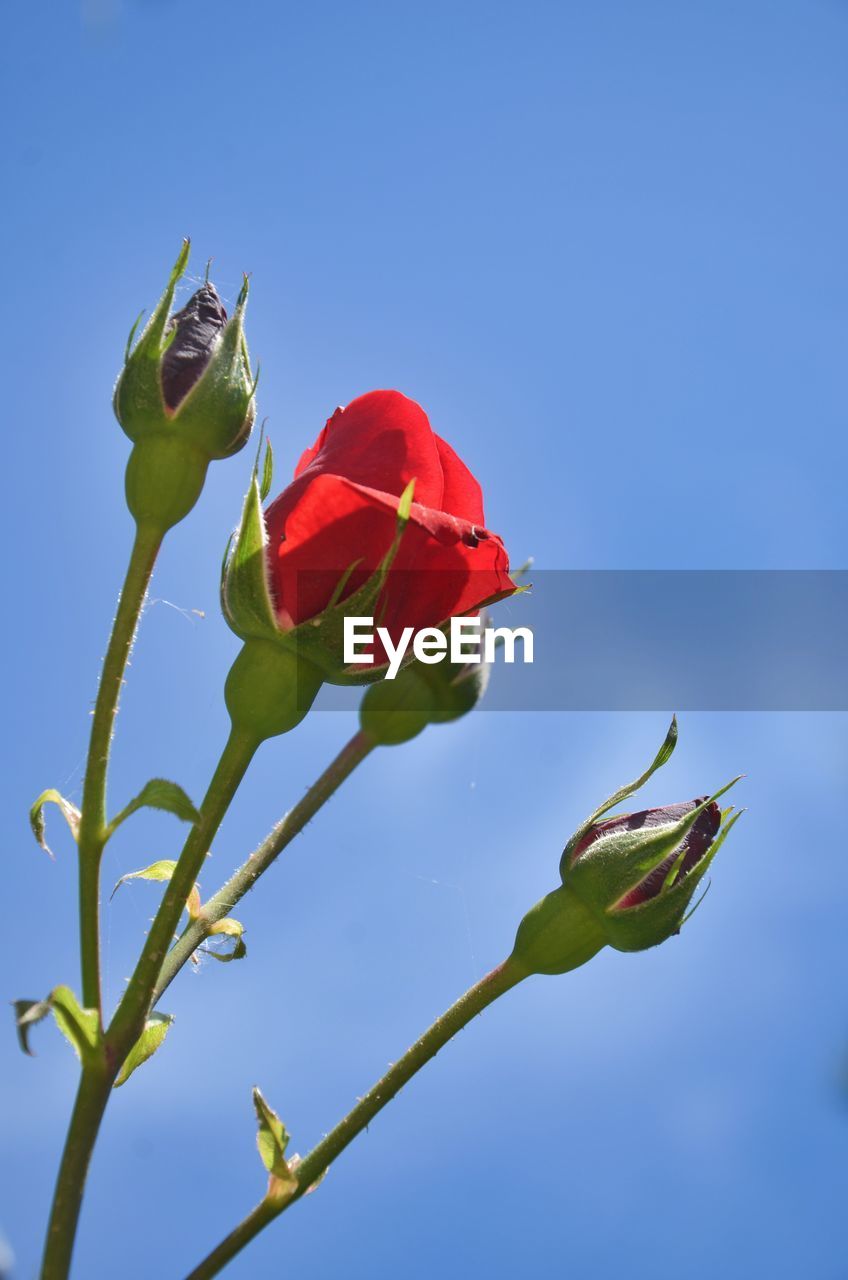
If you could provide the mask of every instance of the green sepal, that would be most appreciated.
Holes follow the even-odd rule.
[[[198,811],[186,793],[178,784],[164,778],[154,778],[147,782],[141,791],[110,823],[108,829],[109,837],[129,817],[143,807],[155,808],[169,813],[181,820],[192,824],[200,820]]]
[[[257,1087],[253,1089],[253,1100],[258,1123],[257,1146],[260,1157],[269,1175],[269,1194],[275,1198],[288,1198],[296,1191],[298,1184],[297,1179],[285,1157],[285,1153],[289,1142],[289,1135],[283,1123],[266,1101]]]
[[[672,719],[668,732],[656,756],[645,772],[635,780],[616,791],[579,826],[566,845],[562,855],[560,870],[563,879],[573,850],[592,826],[610,810],[627,799],[642,787],[658,769],[662,767],[671,757],[677,744],[678,736],[677,718],[675,714]]]
[[[70,829],[75,841],[77,841],[81,816],[80,810],[53,788],[47,788],[37,799],[32,806],[29,814],[31,829],[39,845],[52,859],[54,856],[45,839],[45,829],[44,806],[48,803],[53,803],[58,806]]]
[[[166,331],[177,283],[184,273],[189,259],[190,241],[185,239],[163,294],[142,331],[134,348],[130,349],[133,337],[139,321],[134,326],[128,341],[124,367],[117,381],[113,396],[115,415],[130,440],[137,441],[152,431],[162,430],[167,424],[169,417],[162,390],[160,368],[162,355],[167,346]]]
[[[128,336],[124,356],[124,364],[128,361],[136,334],[144,316],[144,308],[139,313],[134,322]]]
[[[222,569],[221,586],[221,602],[225,619],[235,633],[245,640],[253,638],[277,641],[280,633],[272,600],[267,565],[267,533],[262,510],[261,492],[256,467],[254,467],[238,527],[229,544]]]
[[[723,843],[743,811],[738,811],[723,825],[705,856],[681,879],[648,901],[629,907],[608,912],[606,916],[605,929],[608,943],[616,949],[625,952],[642,950],[660,943],[679,931],[692,912],[686,913],[696,889]]]
[[[120,887],[127,882],[138,879],[157,882],[165,882],[171,879],[177,864],[175,860],[158,860],[145,868],[125,874],[119,878],[114,887],[110,896],[110,900],[114,897]]]
[[[738,776],[676,822],[658,826],[616,831],[600,837],[587,847],[576,860],[562,872],[563,882],[571,887],[586,905],[595,912],[610,912],[659,865],[680,846],[703,811],[739,781]]]
[[[126,1082],[136,1069],[153,1056],[163,1042],[174,1020],[174,1016],[153,1011],[147,1020],[143,1032],[130,1051],[119,1072],[113,1087],[118,1088]]]
[[[263,503],[266,500],[271,490],[273,479],[273,452],[270,440],[265,438],[265,449],[260,487],[260,498]]]
[[[191,442],[210,459],[222,459],[237,453],[248,441],[255,417],[255,397],[256,380],[251,373],[243,324],[249,288],[246,276],[233,315],[228,321],[201,376],[181,402],[174,414],[181,436]]]
[[[399,499],[394,538],[379,566],[359,589],[343,601],[338,600],[357,562],[352,563],[337,584],[330,604],[322,613],[294,627],[282,628],[277,619],[269,578],[267,530],[262,510],[263,493],[269,464],[266,452],[262,485],[258,474],[258,455],[246,496],[239,526],[227,545],[221,573],[221,600],[223,613],[231,629],[245,641],[259,640],[271,642],[281,650],[293,655],[321,673],[321,679],[338,684],[374,683],[385,674],[386,667],[345,667],[343,631],[345,616],[372,616],[410,517],[415,481],[411,481]]]

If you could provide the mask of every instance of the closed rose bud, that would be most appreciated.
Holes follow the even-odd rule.
[[[696,888],[735,818],[730,819],[722,835],[722,813],[714,798],[704,798],[614,817],[594,824],[562,858],[561,879],[601,919],[607,941],[619,950],[638,950],[653,946],[678,931]]]
[[[222,604],[231,627],[244,639],[261,638],[294,650],[317,667],[330,683],[366,683],[380,678],[385,672],[386,650],[375,641],[372,663],[349,664],[344,661],[343,622],[345,616],[373,617],[396,644],[405,628],[438,627],[453,616],[468,615],[514,591],[506,551],[499,537],[485,528],[481,487],[452,449],[433,432],[426,414],[415,402],[395,391],[374,391],[335,411],[313,446],[301,457],[292,482],[263,514],[258,480],[256,476],[222,576]]]
[[[559,973],[580,965],[605,944],[622,951],[641,950],[659,944],[680,930],[694,893],[720,847],[740,814],[721,810],[716,802],[738,779],[709,797],[607,818],[602,815],[634,793],[670,757],[678,736],[674,720],[665,743],[647,772],[607,800],[577,831],[564,850],[560,867],[562,885],[533,908],[519,926],[514,955],[530,972]]]
[[[187,514],[200,494],[209,462],[236,453],[248,440],[255,414],[255,381],[250,372],[243,322],[248,284],[242,288],[233,316],[229,319],[213,285],[207,281],[178,313],[170,314],[175,288],[187,265],[189,245],[186,241],[164,293],[134,347],[130,338],[124,366],[114,390],[114,409],[119,422],[135,446],[128,465],[126,485],[128,505],[136,520],[165,530]]]
[[[363,730],[379,745],[397,745],[410,740],[429,725],[455,721],[471,711],[485,694],[490,674],[490,666],[485,661],[454,663],[446,659],[438,663],[427,664],[414,660],[401,670],[395,679],[378,681],[366,689],[360,707],[360,723]]]

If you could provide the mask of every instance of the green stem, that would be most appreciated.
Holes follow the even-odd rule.
[[[268,1224],[313,1187],[331,1164],[412,1077],[459,1031],[477,1014],[527,976],[527,972],[511,956],[477,983],[422,1035],[357,1104],[345,1118],[318,1144],[296,1168],[298,1186],[295,1194],[285,1199],[269,1194],[189,1275],[185,1280],[210,1280]]]
[[[191,891],[230,803],[260,743],[260,739],[244,730],[233,726],[200,809],[199,819],[191,829],[148,934],[138,962],[106,1035],[107,1049],[122,1060],[140,1035],[153,1000],[162,965]]]
[[[369,755],[376,743],[361,731],[356,733],[290,812],[276,825],[265,839],[219,891],[203,905],[200,915],[191,921],[165,958],[153,996],[154,1004],[200,945],[211,933],[214,925],[226,916],[337,790],[359,764]]]
[[[124,677],[146,593],[164,533],[150,524],[137,524],[132,550],[102,668],[92,720],[78,836],[80,949],[82,1000],[84,1007],[97,1010],[102,1021],[100,967],[100,867],[108,833],[106,801],[108,767],[114,726]],[[84,1064],[57,1179],[45,1245],[42,1280],[64,1280],[68,1276],[88,1166],[115,1075],[104,1057],[100,1062]]]
[[[58,1175],[46,1240],[40,1280],[67,1280],[89,1162],[112,1086],[113,1075],[86,1066],[82,1073]]]
[[[88,1165],[111,1090],[123,1061],[143,1029],[160,966],[193,884],[231,800],[259,744],[255,737],[232,730],[204,799],[197,824],[193,825],[150,931],[134,973],[105,1038],[101,1061],[85,1065],[54,1194],[41,1280],[67,1280]]]
[[[92,722],[82,801],[82,811],[78,836],[79,875],[80,952],[82,976],[82,1004],[101,1011],[100,968],[100,905],[99,882],[100,864],[107,837],[106,796],[107,775],[112,735],[123,679],[148,585],[162,539],[161,530],[144,525],[137,527],[130,559],[102,669]]]

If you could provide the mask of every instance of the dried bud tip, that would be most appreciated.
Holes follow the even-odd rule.
[[[189,300],[185,307],[170,318],[166,332],[174,335],[162,356],[161,377],[163,397],[168,409],[175,411],[201,377],[211,357],[212,351],[227,320],[227,313],[214,286],[207,281]]]

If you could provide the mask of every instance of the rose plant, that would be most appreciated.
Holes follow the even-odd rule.
[[[371,391],[336,411],[301,458],[291,482],[264,511],[273,480],[270,446],[257,455],[239,523],[225,554],[221,583],[222,613],[244,644],[223,684],[231,728],[204,798],[197,808],[177,783],[154,777],[114,816],[106,811],[106,783],[119,693],[154,563],[166,532],[193,509],[211,461],[231,456],[245,445],[255,417],[256,376],[251,375],[244,332],[246,282],[231,319],[208,279],[176,315],[170,309],[189,254],[186,242],[160,301],[134,347],[131,339],[114,394],[115,411],[132,444],[125,491],[137,532],[98,687],[80,807],[50,788],[31,809],[33,832],[46,849],[44,808],[57,804],[79,848],[81,996],[59,984],[44,999],[15,1001],[18,1034],[26,1052],[33,1025],[51,1013],[80,1058],[80,1081],[57,1180],[44,1251],[41,1280],[68,1277],[88,1165],[111,1093],[163,1045],[172,1021],[157,1002],[202,943],[213,935],[230,940],[226,961],[245,957],[243,928],[230,913],[323,804],[375,749],[404,743],[430,725],[452,721],[472,710],[486,689],[486,666],[409,661],[395,680],[385,680],[385,655],[376,644],[370,665],[344,662],[340,638],[345,617],[372,612],[392,636],[474,615],[519,590],[502,540],[486,526],[481,487],[451,446],[433,432],[423,408],[395,390]],[[189,1280],[211,1278],[263,1228],[316,1186],[330,1165],[409,1079],[474,1015],[532,974],[561,974],[586,962],[606,944],[625,952],[653,946],[681,930],[696,888],[739,815],[717,804],[732,782],[710,796],[637,813],[606,816],[638,790],[670,756],[678,739],[675,719],[657,756],[641,776],[611,796],[578,829],[563,851],[559,884],[521,919],[509,956],[438,1019],[304,1159],[289,1156],[287,1129],[259,1091],[254,1093],[260,1155],[269,1179],[259,1203],[191,1273]],[[225,813],[260,744],[297,727],[325,682],[364,685],[358,730],[307,792],[213,896],[201,902],[197,877]],[[180,854],[130,874],[166,885],[124,995],[110,1017],[103,1008],[100,979],[100,874],[104,850],[115,831],[144,805],[167,810],[190,828]]]

